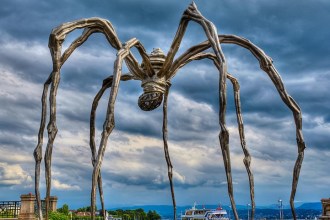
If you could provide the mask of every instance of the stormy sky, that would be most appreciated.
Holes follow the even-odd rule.
[[[20,194],[34,192],[34,166],[33,151],[36,146],[41,113],[41,97],[43,85],[51,71],[52,62],[48,47],[48,40],[51,30],[62,23],[82,18],[99,17],[109,20],[113,25],[122,43],[134,37],[138,38],[149,53],[159,46],[166,54],[169,49],[183,12],[191,1],[129,0],[105,0],[91,1],[67,0],[47,1],[1,0],[0,18],[0,200],[18,200]],[[214,23],[220,34],[234,34],[248,39],[261,48],[271,57],[284,82],[286,90],[299,104],[303,113],[303,133],[307,147],[296,196],[296,202],[318,201],[329,196],[330,175],[329,170],[330,147],[330,101],[328,89],[330,82],[330,49],[329,42],[330,2],[325,0],[303,0],[281,1],[195,0],[196,4],[203,15]],[[198,204],[229,204],[226,179],[218,136],[219,132],[218,115],[219,107],[218,86],[219,74],[211,61],[195,61],[182,68],[173,79],[168,104],[169,149],[174,169],[173,177],[178,205],[192,204],[195,200]],[[104,79],[112,74],[117,51],[110,46],[103,34],[94,34],[80,47],[76,50],[62,67],[61,80],[57,96],[57,125],[59,130],[54,144],[52,166],[52,195],[59,196],[59,204],[67,203],[73,208],[89,205],[92,167],[89,143],[89,119],[91,104]],[[254,173],[257,206],[275,203],[281,198],[288,205],[292,180],[292,172],[297,154],[294,120],[291,112],[282,101],[269,77],[259,67],[259,63],[248,50],[234,45],[222,45],[228,64],[228,71],[240,81],[242,107],[248,148],[252,156],[252,169]],[[141,83],[137,81],[121,82],[115,108],[116,127],[110,137],[102,166],[102,170],[106,207],[116,207],[122,205],[171,204],[171,200],[162,140],[162,107],[150,112],[142,112],[137,105],[138,98],[142,93]],[[248,179],[243,162],[244,156],[239,142],[232,88],[228,81],[227,125],[230,133],[230,145],[235,198],[237,204],[249,204],[249,192]],[[191,22],[183,39],[178,55],[190,47],[207,39],[202,29],[198,24]],[[97,112],[97,130],[96,141],[99,141],[105,116],[108,96],[108,91],[101,100]],[[80,29],[67,36],[63,46],[65,50],[81,33]],[[41,194],[45,195],[44,167],[42,163]],[[47,141],[47,132],[45,132],[43,151]],[[132,49],[137,58],[141,62],[137,50]],[[128,72],[125,66],[122,72]]]

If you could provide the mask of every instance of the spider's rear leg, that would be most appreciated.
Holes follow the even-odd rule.
[[[91,203],[91,211],[92,219],[95,220],[95,210],[96,190],[97,180],[99,176],[100,170],[108,139],[108,138],[115,126],[114,111],[114,106],[119,87],[119,83],[121,78],[122,64],[123,60],[130,54],[130,49],[134,46],[141,45],[137,39],[133,38],[126,43],[117,53],[117,58],[114,64],[114,69],[113,78],[107,110],[106,119],[103,125],[103,129],[102,136],[100,142],[97,156],[94,165],[92,177]]]
[[[61,52],[63,40],[59,40],[56,35],[52,34],[51,33],[49,41],[49,48],[51,53],[53,64],[53,70],[45,84],[43,93],[42,98],[42,115],[40,124],[40,128],[38,136],[38,144],[34,153],[36,161],[35,174],[36,172],[35,181],[35,187],[38,210],[39,215],[39,219],[42,219],[42,213],[40,195],[39,189],[40,173],[40,167],[41,157],[42,151],[43,133],[45,126],[45,119],[47,114],[46,107],[46,100],[47,96],[48,86],[51,85],[50,96],[49,94],[50,111],[50,115],[49,122],[47,127],[48,135],[48,140],[44,158],[45,166],[46,189],[45,214],[45,218],[48,219],[49,201],[51,185],[51,164],[53,144],[58,130],[56,124],[56,95],[60,80],[60,69],[62,65],[61,56]]]
[[[231,74],[227,73],[227,77],[231,82],[233,86],[235,105],[237,121],[241,145],[244,154],[244,158],[243,161],[248,175],[249,181],[250,192],[251,208],[251,219],[254,219],[255,211],[255,206],[254,185],[254,179],[253,174],[251,170],[251,157],[246,145],[245,135],[244,128],[243,119],[241,109],[240,92],[240,88],[238,80],[234,77]],[[206,58],[212,59],[216,67],[219,68],[219,64],[218,63],[215,55],[210,53],[200,53],[200,56],[206,56]],[[199,53],[195,56],[198,57]]]
[[[250,164],[251,158],[248,150],[246,146],[244,130],[243,119],[241,113],[240,97],[239,84],[236,78],[235,78],[227,72],[226,77],[232,82],[235,96],[235,104],[237,120],[240,137],[241,144],[245,157],[243,161],[247,171],[249,179],[250,191],[250,195],[252,207],[252,211],[251,216],[253,220],[254,217],[255,210],[254,189],[254,181],[252,172],[250,168]],[[207,58],[212,60],[217,68],[219,69],[220,67],[219,63],[215,54],[211,53],[207,53],[201,52],[209,47],[207,42],[206,44],[205,42],[200,45],[194,46],[176,60],[170,72],[170,77],[174,76],[178,70],[190,62],[195,60],[199,60]],[[227,180],[232,178],[231,170],[230,155],[229,154],[225,155],[230,160],[224,161],[224,165],[226,170]],[[228,181],[228,189],[230,199],[233,199],[233,185]],[[235,206],[233,206],[233,211],[236,218],[238,216],[237,211]]]
[[[292,112],[294,118],[296,130],[296,138],[298,150],[298,155],[294,166],[293,173],[292,186],[290,198],[290,203],[292,214],[294,219],[296,219],[296,213],[294,205],[294,200],[298,183],[301,168],[304,156],[305,144],[302,132],[302,116],[301,109],[295,101],[287,92],[285,88],[282,80],[278,72],[274,66],[271,58],[265,54],[265,52],[255,45],[248,40],[234,35],[222,35],[220,42],[223,43],[227,43],[236,44],[250,50],[253,55],[257,58],[260,64],[261,69],[266,72],[272,81],[278,92],[282,100]]]
[[[173,177],[173,166],[171,162],[170,156],[168,148],[168,144],[167,140],[168,140],[167,120],[167,110],[168,96],[170,85],[168,82],[164,95],[163,110],[163,126],[162,130],[163,134],[164,150],[165,156],[166,161],[168,170],[168,176],[170,184],[171,194],[172,198],[173,210],[173,218],[176,219],[176,203],[174,190]]]
[[[49,97],[50,107],[50,115],[49,122],[47,127],[48,135],[48,141],[45,153],[44,159],[45,165],[46,187],[46,198],[45,200],[46,206],[45,216],[47,220],[48,218],[49,202],[51,186],[51,164],[53,144],[58,130],[56,123],[56,95],[60,80],[61,56],[62,41],[54,41],[50,46],[51,53],[53,62],[53,70],[51,75],[51,79],[52,83]],[[41,209],[41,207],[38,208]]]
[[[253,174],[250,167],[251,163],[251,157],[246,145],[244,128],[243,119],[241,111],[240,92],[240,87],[237,79],[232,76],[233,75],[227,74],[227,78],[232,82],[234,92],[235,104],[237,120],[240,139],[242,149],[243,149],[244,156],[245,156],[243,160],[248,175],[249,181],[250,190],[251,208],[251,219],[254,219],[255,211],[255,207],[254,186],[254,179]]]
[[[258,60],[260,64],[260,68],[267,73],[277,90],[282,100],[292,112],[294,118],[296,130],[296,138],[298,150],[298,155],[294,166],[293,173],[292,186],[290,198],[290,203],[292,214],[294,219],[297,219],[296,213],[294,205],[294,200],[298,183],[301,168],[304,156],[304,149],[306,148],[302,132],[302,118],[301,109],[295,101],[287,92],[285,88],[282,80],[278,72],[274,66],[271,58],[266,55],[264,51],[252,43],[248,40],[238,36],[232,35],[219,35],[220,43],[236,44],[249,50]],[[200,45],[206,49],[211,46],[206,47],[208,42],[205,42]]]
[[[96,155],[95,134],[95,122],[96,112],[98,105],[99,101],[103,95],[106,90],[107,89],[111,87],[113,79],[113,76],[110,76],[103,81],[103,83],[102,87],[94,98],[91,111],[90,118],[90,145],[92,156],[92,162],[93,168],[95,165],[96,159]],[[98,186],[101,203],[103,216],[105,217],[106,215],[105,211],[106,212],[104,204],[104,200],[102,182],[101,170],[98,177]],[[121,76],[121,81],[125,81],[130,80],[134,78],[132,75],[126,74]]]
[[[48,89],[51,82],[51,73],[49,77],[44,84],[44,87],[42,96],[41,100],[42,104],[42,110],[40,126],[38,136],[38,143],[34,151],[35,165],[35,190],[37,205],[38,219],[42,219],[41,201],[40,196],[39,184],[40,180],[40,166],[42,159],[42,152],[43,138],[43,134],[45,127],[47,111],[47,100]]]
[[[109,87],[105,86],[104,84],[95,97],[93,101],[90,118],[90,147],[92,155],[92,159],[91,157],[93,167],[95,166],[96,156],[95,136],[95,121],[96,111],[99,101],[107,88]],[[102,180],[101,172],[99,172],[98,179],[98,185],[99,193],[102,209],[102,214],[104,218],[106,215],[105,210],[103,193]],[[111,84],[112,82],[112,76],[111,78]]]

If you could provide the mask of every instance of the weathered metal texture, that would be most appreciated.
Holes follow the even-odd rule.
[[[243,161],[246,168],[249,179],[252,210],[251,217],[254,218],[255,209],[254,192],[254,181],[252,172],[250,168],[251,157],[246,145],[240,99],[239,83],[233,76],[227,73],[226,61],[220,45],[225,44],[235,44],[247,49],[258,59],[260,66],[269,76],[283,101],[292,112],[295,120],[298,151],[298,157],[294,166],[292,186],[290,201],[293,218],[296,219],[294,200],[304,153],[305,145],[302,133],[302,122],[301,111],[298,105],[286,91],[281,78],[274,66],[272,60],[259,48],[246,39],[233,35],[218,35],[214,25],[200,14],[193,2],[184,12],[177,31],[169,51],[166,57],[158,47],[149,56],[140,42],[134,38],[122,44],[117,36],[113,27],[109,21],[99,18],[83,19],[63,24],[52,30],[49,41],[49,46],[53,61],[53,70],[45,83],[42,98],[42,113],[37,146],[34,152],[35,162],[35,188],[39,213],[39,219],[42,219],[41,204],[39,188],[40,174],[40,165],[42,157],[43,134],[45,127],[47,111],[47,97],[49,85],[51,87],[49,99],[50,105],[50,116],[47,128],[48,132],[48,141],[45,155],[46,179],[46,209],[49,210],[49,203],[51,184],[51,163],[53,143],[57,133],[56,120],[56,96],[60,78],[60,71],[61,67],[75,49],[84,43],[91,34],[98,32],[103,33],[111,46],[118,50],[117,57],[114,66],[113,75],[104,80],[102,87],[95,97],[92,105],[90,121],[90,144],[93,168],[91,197],[92,219],[95,219],[95,211],[96,189],[98,185],[104,217],[105,215],[102,185],[102,179],[100,170],[108,138],[115,126],[114,107],[120,81],[139,80],[144,93],[140,96],[138,103],[141,109],[148,111],[155,109],[160,105],[163,99],[163,134],[164,150],[168,171],[173,207],[173,215],[176,220],[176,205],[173,180],[173,166],[171,162],[168,146],[167,113],[168,95],[172,77],[174,77],[178,70],[191,61],[203,59],[211,59],[219,72],[219,121],[220,129],[219,138],[224,164],[228,186],[228,192],[235,218],[239,219],[233,194],[233,186],[229,147],[229,135],[226,125],[226,82],[227,78],[233,85],[237,120],[241,145],[245,157]],[[206,41],[191,47],[174,61],[174,58],[180,45],[189,21],[194,21],[201,25],[207,37]],[[111,90],[102,135],[97,153],[95,142],[95,113],[100,99],[108,87]],[[75,40],[62,55],[61,48],[66,35],[77,29],[84,29],[82,35]],[[130,51],[133,46],[137,49],[143,60],[141,66]],[[123,60],[131,73],[123,75],[121,71]],[[211,47],[213,52],[203,52]],[[46,219],[48,218],[46,211]]]

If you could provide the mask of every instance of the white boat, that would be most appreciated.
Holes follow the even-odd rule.
[[[230,220],[228,219],[226,210],[225,210],[220,207],[219,207],[216,209],[196,208],[196,203],[194,203],[194,205],[191,209],[187,209],[184,214],[181,214],[181,220]]]

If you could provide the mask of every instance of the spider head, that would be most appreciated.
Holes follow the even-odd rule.
[[[164,93],[166,88],[166,82],[165,77],[161,77],[157,76],[157,72],[162,68],[166,58],[163,52],[160,48],[155,48],[149,56],[151,65],[154,70],[156,74],[150,77],[146,77],[142,82],[141,87],[143,88],[144,92],[139,98],[138,103],[139,107],[143,110],[146,111],[150,111],[155,109],[160,106],[162,102]],[[145,68],[144,63],[142,63],[141,68],[146,71]]]

